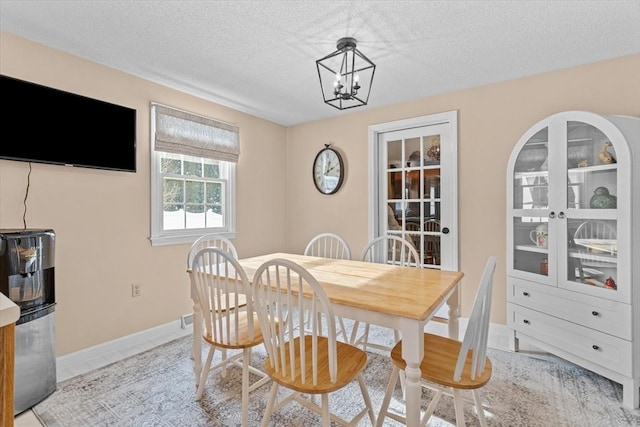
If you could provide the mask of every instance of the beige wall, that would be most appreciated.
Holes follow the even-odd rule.
[[[290,251],[302,251],[309,238],[319,231],[332,231],[343,235],[350,244],[354,254],[359,255],[367,242],[368,172],[368,125],[454,110],[458,110],[458,145],[459,229],[460,267],[465,274],[462,315],[468,316],[478,282],[488,255],[498,255],[492,311],[492,322],[506,324],[506,226],[505,221],[506,199],[506,168],[511,151],[521,136],[538,121],[557,112],[569,110],[586,110],[606,115],[613,114],[640,116],[640,54],[617,59],[423,99],[371,111],[349,113],[339,118],[298,125],[288,129],[287,197],[288,203],[287,246]],[[324,196],[316,191],[311,178],[311,164],[316,154],[326,143],[331,143],[343,153],[347,168],[347,176],[342,188],[334,196]],[[375,82],[371,101],[375,104]]]
[[[505,324],[505,179],[508,156],[520,136],[533,124],[556,111],[579,109],[603,114],[640,115],[640,55],[636,55],[488,86],[423,99],[370,111],[347,113],[340,117],[286,128],[5,33],[0,33],[0,73],[136,108],[138,112],[138,173],[132,174],[34,164],[28,201],[27,224],[30,228],[52,227],[57,233],[56,275],[58,356],[172,321],[190,311],[187,277],[184,272],[187,245],[152,247],[149,242],[149,102],[156,101],[240,125],[242,154],[238,168],[238,236],[234,241],[241,257],[279,250],[301,252],[311,236],[323,231],[333,231],[345,236],[355,254],[359,254],[368,239],[368,125],[452,110],[458,110],[460,265],[465,274],[462,313],[466,316],[486,258],[490,254],[499,255],[492,321]],[[0,160],[0,228],[21,228],[28,164]],[[345,184],[337,194],[325,197],[316,191],[311,178],[311,162],[325,143],[331,143],[343,153],[347,170]],[[130,283],[135,280],[142,284],[142,297],[130,298]],[[375,84],[371,101],[375,103]]]
[[[192,310],[186,266],[187,245],[152,247],[148,239],[150,230],[150,101],[159,102],[233,123],[240,127],[241,157],[237,168],[238,184],[238,234],[235,240],[240,256],[249,256],[285,248],[285,184],[286,128],[272,123],[28,41],[5,33],[0,33],[0,73],[7,75],[127,106],[137,109],[137,174],[39,164],[32,164],[26,216],[27,228],[53,228],[56,233],[56,316],[57,354],[62,355],[175,320]],[[23,203],[29,170],[29,163],[0,160],[0,228],[22,228]],[[131,298],[131,284],[134,280],[142,284],[142,297]],[[0,143],[29,143],[27,134],[12,141],[5,134]],[[87,135],[87,143],[91,144],[91,135]]]

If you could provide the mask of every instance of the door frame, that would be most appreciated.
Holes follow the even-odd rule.
[[[450,155],[453,156],[450,160],[456,171],[450,175],[452,194],[456,195],[450,202],[451,213],[450,238],[454,244],[455,249],[451,255],[452,259],[447,269],[458,269],[459,260],[458,223],[458,216],[457,153],[458,137],[457,128],[457,110],[444,112],[372,125],[368,126],[368,239],[371,240],[379,234],[380,197],[379,180],[379,173],[382,166],[379,147],[379,138],[382,133],[436,125],[445,125],[448,129],[449,143],[451,147]]]

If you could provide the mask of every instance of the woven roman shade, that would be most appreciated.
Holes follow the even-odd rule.
[[[157,104],[152,105],[155,110],[155,150],[160,151],[219,160],[237,163],[240,155],[239,134],[239,127],[203,116]]]

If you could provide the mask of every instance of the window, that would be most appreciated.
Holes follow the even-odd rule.
[[[152,196],[151,201],[151,240],[153,245],[191,242],[204,233],[218,232],[227,237],[233,237],[235,233],[235,168],[239,155],[239,132],[237,127],[214,119],[153,103],[151,107],[152,116],[151,179]]]

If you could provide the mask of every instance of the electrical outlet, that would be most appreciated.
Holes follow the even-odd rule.
[[[138,283],[132,283],[131,287],[132,289],[132,297],[137,297],[141,296],[141,285]]]

